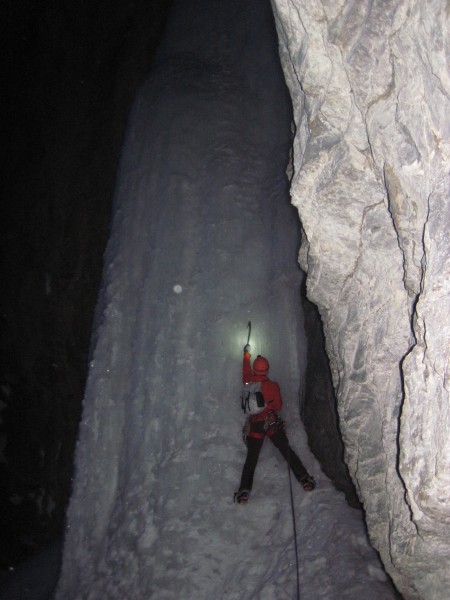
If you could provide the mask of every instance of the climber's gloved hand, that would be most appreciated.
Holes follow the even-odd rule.
[[[250,344],[246,344],[244,347],[243,352],[244,350],[244,354],[246,353],[250,353],[251,349],[251,348]]]

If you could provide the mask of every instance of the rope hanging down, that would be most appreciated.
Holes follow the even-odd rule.
[[[297,594],[297,600],[300,600],[300,590],[299,567],[299,560],[297,540],[297,534],[295,514],[293,493],[291,472],[290,465],[290,455],[288,450],[288,459],[287,464],[289,480],[291,508],[293,525],[294,540],[294,544],[296,564],[296,572]]]

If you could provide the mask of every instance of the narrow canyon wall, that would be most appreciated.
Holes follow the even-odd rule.
[[[320,310],[337,399],[347,464],[365,510],[370,537],[404,599],[444,600],[450,588],[450,457],[449,364],[450,265],[448,243],[450,225],[449,194],[450,137],[449,10],[446,0],[417,1],[359,0],[272,0],[279,38],[282,63],[293,101],[295,125],[294,166],[291,194],[293,203],[298,209],[304,233],[299,260],[307,275],[307,294]]]

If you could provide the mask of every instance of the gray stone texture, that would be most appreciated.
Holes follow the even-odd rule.
[[[450,225],[449,196],[450,135],[449,8],[445,0],[420,1],[354,0],[272,0],[280,43],[280,55],[293,102],[296,131],[293,156],[292,202],[298,209],[303,231],[299,262],[307,274],[307,297],[318,306],[323,323],[348,468],[365,509],[370,537],[404,599],[445,600],[450,588],[450,457],[449,363],[450,265],[448,243]]]

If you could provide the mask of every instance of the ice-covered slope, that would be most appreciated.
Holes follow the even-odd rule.
[[[269,2],[254,1],[193,0],[177,2],[152,76],[139,94],[130,121],[118,181],[114,223],[107,254],[77,454],[77,468],[57,600],[139,599],[284,599],[296,597],[296,572],[288,474],[285,465],[268,443],[263,449],[251,502],[246,508],[232,504],[245,454],[240,433],[243,421],[238,401],[242,352],[249,318],[253,324],[253,353],[265,353],[271,361],[271,375],[281,383],[290,440],[318,481],[318,489],[307,496],[294,481],[295,512],[297,521],[302,597],[314,599],[391,599],[395,595],[365,537],[362,518],[329,483],[310,454],[298,415],[298,397],[304,366],[304,343],[299,295],[301,275],[296,262],[298,221],[288,199],[288,186],[284,173],[290,141],[290,105],[278,62],[277,45]]]

